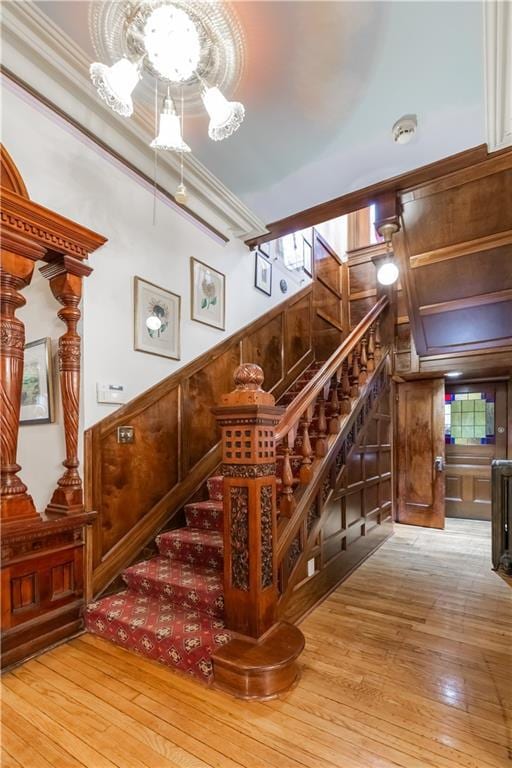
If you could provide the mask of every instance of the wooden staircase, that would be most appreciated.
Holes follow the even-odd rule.
[[[158,556],[129,567],[122,575],[128,589],[88,605],[86,615],[86,629],[122,646],[246,698],[266,698],[286,689],[298,676],[297,658],[303,647],[303,638],[295,623],[343,577],[344,567],[327,570],[317,567],[319,533],[326,503],[337,490],[387,391],[386,353],[380,338],[380,322],[389,300],[382,298],[326,362],[313,362],[274,405],[274,398],[260,388],[263,377],[260,367],[246,363],[235,371],[235,389],[215,411],[222,428],[223,461],[218,472],[207,479],[208,498],[185,505],[185,526],[157,535]],[[390,499],[380,499],[373,527],[382,526],[382,535],[365,548],[361,560],[389,534]],[[293,599],[299,577],[311,558],[316,566],[303,583],[310,588],[297,606]],[[369,527],[371,515],[362,514]]]

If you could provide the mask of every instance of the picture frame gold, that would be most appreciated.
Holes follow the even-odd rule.
[[[169,290],[135,275],[133,284],[134,296],[134,350],[176,360],[180,360],[181,334],[181,296]],[[155,326],[150,326],[150,319],[154,319]]]
[[[218,270],[191,256],[190,264],[191,272],[191,320],[225,331],[225,275]]]
[[[24,345],[24,367],[23,371],[20,416],[20,425],[28,425],[53,423],[55,419],[55,413],[52,354],[51,337],[44,337]]]

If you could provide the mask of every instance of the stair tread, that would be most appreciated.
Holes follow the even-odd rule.
[[[196,610],[180,609],[165,600],[126,591],[89,604],[86,609],[85,621],[88,631],[147,657],[207,680],[212,676],[211,654],[219,647],[229,642],[231,638],[221,618],[208,616]]]
[[[185,527],[161,534],[155,539],[161,555],[193,564],[199,566],[210,567],[219,569],[223,568],[223,536],[220,531],[197,528]]]
[[[221,573],[218,569],[196,566],[163,556],[159,556],[132,566],[123,572],[123,578],[129,589],[142,595],[148,595],[167,600],[177,606],[189,610],[199,610],[209,615],[222,616],[224,607],[223,592],[223,578]]]

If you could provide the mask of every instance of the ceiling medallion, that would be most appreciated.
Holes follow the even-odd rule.
[[[208,133],[212,140],[221,141],[239,129],[246,111],[241,103],[228,101],[223,92],[235,90],[242,74],[244,59],[243,34],[237,18],[229,4],[188,0],[118,0],[92,3],[89,12],[89,27],[94,48],[100,59],[114,61],[111,65],[95,62],[90,67],[90,77],[100,96],[116,113],[129,118],[134,110],[132,96],[136,87],[147,102],[152,87],[156,96],[162,84],[164,95],[159,115],[158,134],[149,145],[154,149],[178,152],[181,156],[181,179],[176,197],[182,204],[186,203],[186,189],[183,183],[183,153],[191,151],[183,138],[183,121],[185,108],[193,115],[200,104],[210,117]],[[178,101],[180,109],[179,115],[176,106]]]

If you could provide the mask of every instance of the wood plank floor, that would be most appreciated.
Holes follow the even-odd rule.
[[[179,676],[88,634],[54,649],[3,676],[2,766],[32,768],[165,768],[169,766],[235,768],[332,768],[427,768],[500,768],[512,765],[512,666],[511,662],[512,588],[490,569],[490,527],[488,523],[448,519],[446,532],[397,525],[395,535],[302,623],[307,642],[300,684],[280,700],[266,703],[244,703]]]

